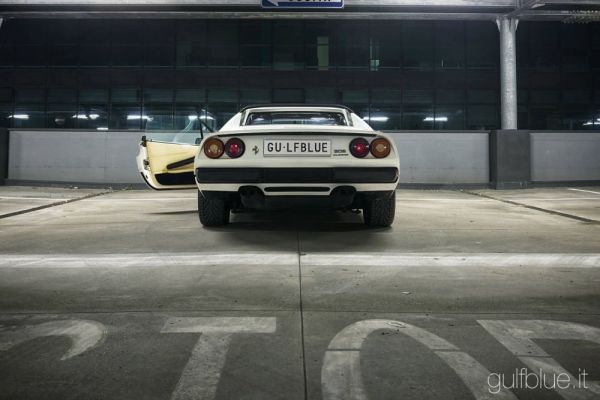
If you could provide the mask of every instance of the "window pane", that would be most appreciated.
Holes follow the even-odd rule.
[[[172,130],[174,126],[172,104],[146,105],[145,103],[143,110],[142,125],[142,129],[151,130]]]
[[[372,107],[369,116],[363,119],[375,130],[398,130],[402,128],[402,117],[401,108],[399,107]]]
[[[459,130],[465,128],[464,113],[464,107],[457,105],[440,105],[436,106],[434,120],[435,129],[444,130]]]
[[[134,88],[120,88],[112,90],[112,96],[111,98],[113,102],[139,102],[141,99],[141,90]]]
[[[342,68],[359,69],[366,69],[369,67],[370,57],[370,51],[369,46],[359,46],[345,45],[338,47],[337,56],[336,60],[337,60],[338,67]]]
[[[45,93],[43,89],[16,89],[15,95],[15,99],[17,104],[22,103],[31,103],[38,102],[43,103],[45,100]]]
[[[433,104],[433,92],[430,90],[410,89],[406,89],[403,94],[404,104]]]
[[[174,61],[173,46],[166,46],[147,46],[144,51],[145,53],[145,64],[149,66],[169,66],[173,65]]]
[[[423,105],[420,106],[416,105],[406,105],[403,110],[403,118],[402,129],[410,129],[429,130],[433,129],[434,125],[433,116],[434,118],[433,110],[431,106]]]
[[[112,65],[119,66],[137,66],[142,64],[143,58],[143,50],[141,46],[131,45],[113,45],[111,49],[112,59]]]
[[[273,48],[273,68],[276,70],[298,70],[304,68],[304,48],[301,46],[277,46]]]
[[[77,114],[78,127],[82,129],[99,129],[101,130],[108,129],[108,108],[106,104],[94,104],[87,103],[83,104],[80,104],[79,110]]]
[[[206,91],[203,89],[176,89],[175,94],[175,98],[176,102],[186,102],[194,104],[204,104],[205,100]]]
[[[589,129],[589,127],[593,122],[591,113],[584,109],[578,108],[574,108],[572,109],[568,109],[563,112],[561,124],[561,129],[572,130],[578,130]]]
[[[13,104],[11,103],[0,103],[0,127],[10,127],[13,117]]]
[[[497,102],[497,96],[496,91],[490,90],[468,90],[468,103],[474,103],[493,104]]]
[[[240,100],[241,106],[244,106],[254,104],[267,104],[271,102],[271,91],[268,89],[254,88],[252,89],[241,89],[240,94]]]
[[[312,87],[305,90],[305,99],[306,103],[311,104],[334,104],[338,102],[337,97],[336,90],[333,88],[322,87],[316,88]]]
[[[144,103],[168,102],[171,103],[173,100],[173,89],[162,89],[146,88],[143,95]]]
[[[46,128],[58,129],[60,128],[67,129],[71,129],[77,127],[77,107],[75,103],[67,104],[57,104],[51,103],[47,104],[46,115]]]
[[[72,45],[54,45],[49,48],[49,65],[54,66],[78,66],[78,46]]]
[[[530,129],[561,129],[561,120],[559,112],[557,106],[539,106],[531,106],[530,113]]]
[[[465,90],[449,90],[439,89],[441,90],[436,90],[435,94],[437,103],[454,104],[460,104],[464,103],[465,99]]]
[[[207,57],[208,65],[212,66],[221,67],[238,67],[238,53],[237,44],[224,44],[220,46],[216,46],[212,45],[208,47],[207,52]]]
[[[304,89],[273,89],[273,103],[304,103]]]
[[[479,68],[494,69],[498,66],[499,52],[499,33],[496,25],[488,22],[470,22],[466,24],[467,34],[467,66],[471,68]]]
[[[207,124],[213,129],[219,129],[232,117],[237,113],[238,109],[237,105],[231,104],[220,104],[210,105],[209,103],[207,118]]]
[[[110,46],[106,45],[86,45],[79,47],[79,61],[82,66],[106,66],[110,65],[111,61],[110,52]]]
[[[259,67],[270,68],[272,64],[271,59],[272,55],[270,46],[253,45],[240,46],[240,65],[244,67]]]
[[[433,68],[434,43],[433,39],[434,27],[433,23],[429,22],[415,21],[404,21],[402,33],[403,53],[403,64],[405,68],[427,70]]]
[[[46,52],[47,48],[46,46],[28,45],[23,45],[21,46],[16,46],[16,52],[15,54],[16,58],[15,63],[19,66],[46,66]]]
[[[110,123],[109,125],[110,129],[140,129],[142,117],[140,107],[139,105],[123,104],[112,104],[111,110]]]
[[[376,105],[388,104],[397,105],[401,104],[402,100],[402,94],[400,90],[382,89],[373,89],[371,92],[371,104]]]
[[[495,129],[497,126],[496,118],[497,110],[495,106],[479,105],[468,106],[467,115],[468,115],[467,122],[467,129],[474,130],[482,130]]]
[[[199,121],[203,121],[206,122],[207,115],[205,110],[199,105],[189,104],[177,104],[175,108],[174,129],[181,130],[200,131]]]
[[[208,22],[208,38],[207,43],[211,46],[221,47],[229,45],[237,45],[238,41],[238,21],[233,21],[217,20]]]
[[[206,22],[199,20],[175,20],[176,28],[176,37],[178,42],[190,42],[203,43],[206,41],[206,37],[207,31]]]
[[[240,21],[240,44],[257,45],[270,45],[272,39],[271,36],[271,29],[272,25],[271,21]]]
[[[12,126],[15,128],[44,128],[44,108],[43,104],[21,104],[16,106],[12,119]]]
[[[466,52],[464,40],[464,23],[460,22],[436,22],[436,68],[445,69],[462,69],[465,65],[465,52]]]
[[[186,42],[184,43],[178,43],[176,50],[176,62],[178,66],[203,66],[207,64],[207,60],[206,47],[203,43],[190,43]]]
[[[93,103],[95,102],[104,103],[108,102],[109,93],[108,95],[108,89],[82,89],[79,93],[79,101],[82,103],[86,103],[90,102]]]

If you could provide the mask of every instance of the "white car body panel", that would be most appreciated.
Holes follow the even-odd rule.
[[[393,139],[385,133],[375,131],[361,118],[344,107],[328,106],[259,106],[245,109],[233,116],[219,131],[205,135],[196,152],[193,163],[194,175],[199,170],[214,168],[240,169],[242,171],[254,168],[359,168],[395,167],[400,172],[398,152]],[[257,182],[249,184],[260,189],[265,196],[328,196],[335,187],[352,186],[358,192],[393,191],[397,185],[397,181],[387,183],[335,182],[311,183],[284,182],[280,183],[263,183]],[[255,111],[266,112],[273,111],[334,112],[343,113],[350,126],[302,124],[243,125],[248,114]],[[265,139],[310,139],[331,140],[331,156],[313,156],[309,155],[293,156],[264,156],[263,147]],[[386,138],[391,143],[391,152],[386,158],[376,158],[370,154],[363,158],[356,158],[349,153],[350,140],[360,136],[370,141],[378,137]],[[241,157],[233,159],[225,155],[217,159],[208,158],[203,151],[204,143],[210,138],[218,137],[224,142],[233,137],[243,140],[245,147],[245,152]],[[142,143],[137,159],[138,169],[148,185],[155,189],[183,189],[195,186],[191,184],[181,185],[173,184],[166,186],[160,184],[148,166],[149,162],[146,148]],[[200,183],[195,178],[195,184],[200,191],[237,192],[243,185],[248,187],[249,183]],[[287,188],[286,192],[265,192],[266,188],[276,189],[279,187]],[[318,187],[318,191],[306,191],[307,187]],[[301,192],[290,191],[294,187],[302,187]],[[172,143],[174,151],[177,144]]]
[[[224,155],[218,159],[210,159],[200,150],[194,162],[194,170],[207,168],[323,168],[370,167],[396,167],[399,175],[400,165],[397,149],[392,138],[385,133],[373,131],[368,124],[355,114],[339,107],[271,106],[269,107],[260,107],[260,111],[327,111],[344,112],[352,122],[352,126],[306,125],[257,125],[239,126],[246,113],[256,109],[252,109],[237,114],[218,131],[205,137],[201,144],[201,149],[208,138],[216,137],[225,142],[229,138],[234,137],[242,139],[245,144],[245,153],[241,158],[231,159]],[[398,183],[299,183],[287,182],[285,183],[257,183],[251,185],[258,187],[268,196],[300,195],[305,196],[327,196],[337,186],[353,186],[357,192],[372,191],[394,191]],[[265,139],[313,139],[315,138],[331,140],[333,150],[346,150],[344,154],[328,156],[263,156],[263,144]],[[370,154],[362,159],[352,156],[348,150],[350,141],[357,137],[363,137],[370,141],[376,137],[384,137],[390,142],[392,149],[386,158],[375,158]],[[198,190],[203,191],[220,191],[235,192],[247,183],[198,183]],[[279,192],[265,193],[264,188],[291,187],[301,187],[312,186],[327,187],[330,192]],[[258,153],[252,150],[258,148]]]

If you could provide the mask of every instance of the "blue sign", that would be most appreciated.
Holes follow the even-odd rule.
[[[261,0],[261,7],[274,9],[281,8],[344,8],[344,0]]]

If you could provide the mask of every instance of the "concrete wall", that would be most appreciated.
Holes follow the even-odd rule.
[[[113,132],[85,131],[73,131],[13,130],[10,134],[8,179],[19,181],[39,181],[111,184],[141,184],[135,161],[142,132],[130,131]],[[489,132],[436,132],[430,131],[414,132],[387,132],[393,137],[399,149],[401,161],[401,183],[442,185],[463,184],[489,184]],[[581,181],[600,181],[600,132],[531,132],[531,164],[532,182]]]
[[[9,179],[13,180],[66,182],[113,183],[141,183],[134,160],[142,132],[53,131],[34,130],[29,131],[14,130],[10,132],[9,167]],[[488,132],[390,132],[399,147],[401,162],[401,183],[446,184],[487,184],[489,176],[488,164]]]
[[[533,182],[586,181],[600,181],[600,132],[574,132],[565,131],[561,132],[531,132],[531,178]]]
[[[387,132],[393,136],[398,147],[400,155],[401,171],[400,183],[441,184],[487,184],[489,180],[489,135],[488,131],[476,132],[438,132]]]
[[[9,168],[8,179],[13,180],[24,180],[66,182],[109,183],[142,183],[137,170],[135,158],[142,132],[60,131],[44,131],[40,130],[24,131],[16,130],[10,132],[9,157]]]

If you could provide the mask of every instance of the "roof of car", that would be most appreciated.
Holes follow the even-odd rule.
[[[275,104],[261,104],[249,105],[242,108],[239,112],[244,112],[250,109],[261,108],[280,108],[278,107],[287,108],[291,107],[296,108],[336,108],[343,109],[349,112],[353,113],[353,110],[346,106],[337,104],[317,104],[295,103],[279,103]]]

